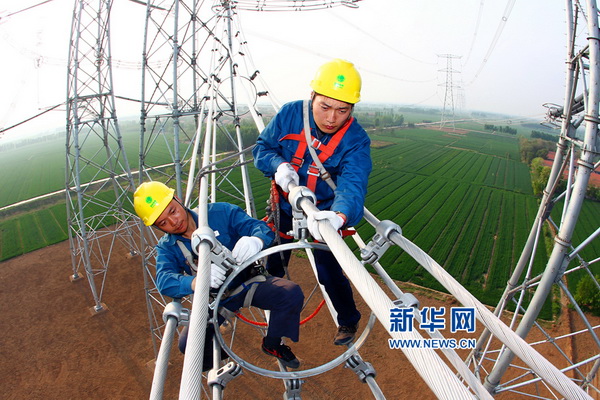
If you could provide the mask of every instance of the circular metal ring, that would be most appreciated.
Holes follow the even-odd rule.
[[[222,336],[217,318],[213,318],[214,329],[215,333],[214,337],[218,342],[221,348],[235,361],[242,367],[260,375],[280,379],[295,379],[304,378],[320,374],[328,371],[343,363],[354,354],[364,343],[374,324],[376,319],[375,314],[371,312],[368,322],[358,339],[344,352],[337,357],[324,364],[313,368],[297,371],[279,371],[271,370],[259,367],[244,360],[235,353],[225,342]],[[214,310],[218,310],[221,299],[229,283],[246,267],[252,263],[262,258],[281,251],[291,250],[300,248],[307,249],[317,249],[330,251],[329,247],[322,243],[309,242],[302,240],[297,242],[274,246],[264,250],[258,253],[244,262],[230,274],[222,285],[213,303]]]

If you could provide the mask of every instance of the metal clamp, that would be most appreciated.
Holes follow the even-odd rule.
[[[300,186],[296,185],[289,191],[288,200],[294,211],[302,212],[302,209],[300,205],[300,201],[304,199],[308,199],[310,201],[314,204],[317,203],[315,194],[305,186]]]
[[[391,233],[397,233],[401,235],[403,230],[398,225],[392,221],[388,220],[383,220],[378,223],[376,227],[376,232],[387,240],[390,240]]]
[[[286,391],[283,396],[284,400],[300,400],[301,398],[300,394],[301,390],[301,386],[305,381],[298,379],[285,380]]]
[[[373,264],[378,261],[385,252],[390,246],[392,243],[382,236],[377,233],[373,237],[371,241],[363,248],[360,251],[361,257],[364,262],[369,264]]]
[[[346,362],[346,367],[352,369],[352,371],[356,373],[361,382],[365,382],[367,378],[371,377],[375,379],[376,373],[374,367],[370,363],[366,362],[357,354],[350,357]]]
[[[308,225],[306,215],[301,211],[292,210],[292,217],[293,215],[292,224],[292,231],[288,233],[292,236],[297,240],[304,240],[308,238]]]
[[[210,246],[211,251],[214,247],[217,241],[214,232],[210,227],[206,226],[202,226],[193,232],[191,239],[191,245],[194,252],[198,255],[198,246],[203,242],[208,242]]]
[[[215,241],[211,250],[210,257],[211,263],[216,264],[222,266],[227,269],[233,269],[237,264],[229,249],[222,245],[219,241],[215,240]]]
[[[190,313],[189,309],[184,308],[180,302],[173,301],[167,304],[163,312],[163,321],[166,323],[169,317],[174,317],[178,321],[178,325],[186,326],[188,324],[189,320]]]
[[[401,228],[393,222],[388,220],[384,220],[379,222],[376,226],[376,232],[372,239],[361,251],[361,257],[363,261],[369,264],[373,264],[378,261],[385,252],[390,247],[391,243],[390,237],[393,232],[400,234],[402,233]]]
[[[239,365],[232,361],[217,370],[212,369],[208,372],[207,381],[208,385],[211,386],[218,385],[223,388],[232,380],[243,373],[242,369]]]
[[[420,307],[420,303],[418,299],[412,294],[410,293],[403,293],[403,294],[393,301],[394,305],[398,307],[413,308],[418,308]]]

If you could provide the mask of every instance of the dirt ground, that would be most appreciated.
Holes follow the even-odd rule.
[[[152,383],[152,362],[154,355],[149,328],[140,262],[138,257],[129,258],[123,249],[115,249],[111,266],[107,274],[102,299],[109,311],[94,315],[90,311],[93,299],[86,279],[70,282],[71,264],[68,242],[64,242],[0,263],[0,360],[1,399],[143,399],[149,397]],[[376,382],[388,399],[435,399],[433,394],[400,350],[390,350],[386,331],[377,322],[366,343],[360,350],[362,358],[372,364],[377,373]],[[339,356],[343,349],[331,343],[335,328],[327,309],[323,308],[312,320],[302,325],[300,342],[290,344],[306,370]],[[341,365],[323,374],[303,379],[301,399],[351,399],[374,398],[368,386],[360,381],[352,370]],[[248,370],[226,386],[224,397],[239,399],[281,399],[284,392],[283,381],[256,375]],[[276,363],[259,350],[260,337],[254,329],[245,324],[241,331],[245,348],[233,349],[245,360],[263,368],[276,369]],[[177,399],[183,358],[175,348],[172,350],[164,399]],[[314,280],[305,260],[295,258],[292,270],[294,279],[300,283],[306,294],[312,289]],[[448,306],[457,304],[441,296],[436,299],[418,295],[422,306]],[[363,316],[361,329],[365,325],[368,315],[361,299],[356,299]],[[460,337],[476,338],[476,334],[466,334]],[[557,329],[567,329],[568,324],[562,324]],[[315,309],[309,307],[308,315]]]

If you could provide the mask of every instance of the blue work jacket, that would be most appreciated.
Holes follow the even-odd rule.
[[[368,177],[372,169],[372,164],[370,154],[370,138],[355,118],[343,138],[336,148],[334,153],[324,163],[324,167],[331,175],[337,187],[335,193],[324,180],[318,179],[315,192],[318,202],[317,207],[322,210],[330,210],[342,212],[347,216],[347,226],[354,226],[360,221],[363,215],[363,208],[367,189]],[[284,162],[290,162],[295,154],[299,142],[295,140],[281,140],[288,134],[296,134],[301,133],[304,127],[302,101],[294,101],[284,105],[259,136],[253,152],[255,166],[267,177],[273,177],[279,165]],[[305,186],[307,182],[307,169],[312,162],[312,158],[307,148],[304,157],[304,162],[298,171],[299,179],[299,184]],[[309,121],[312,136],[317,137],[317,130],[312,113],[312,105],[309,103]],[[291,205],[282,198],[280,206],[282,210],[291,216]],[[328,143],[332,136],[327,134],[319,139],[324,144]]]
[[[170,234],[165,234],[156,245],[156,286],[161,294],[174,298],[180,298],[193,293],[191,284],[194,277],[185,257],[176,241],[182,241],[194,257],[195,255],[191,248],[191,240],[180,235]],[[249,217],[240,207],[227,203],[209,203],[208,208],[208,224],[215,233],[216,239],[225,247],[232,250],[239,239],[244,236],[256,236],[264,242],[263,248],[269,247],[274,240],[274,233],[265,222]],[[194,219],[198,224],[198,216],[194,211],[188,210]]]

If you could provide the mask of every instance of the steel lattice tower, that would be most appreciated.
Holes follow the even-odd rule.
[[[177,196],[188,206],[195,205],[194,190],[200,176],[211,171],[198,171],[201,143],[207,135],[213,142],[211,186],[212,202],[223,196],[244,206],[249,215],[256,216],[246,159],[248,148],[244,148],[240,123],[245,115],[253,116],[259,130],[264,128],[255,105],[259,97],[267,97],[269,91],[257,88],[261,81],[258,70],[247,71],[251,61],[245,56],[248,52],[237,28],[235,10],[230,2],[163,1],[148,5],[146,11],[146,30],[144,36],[142,103],[140,134],[139,181],[159,180],[175,188]],[[152,245],[158,239],[153,229],[144,229],[144,236],[147,246],[142,253],[144,268],[147,274],[147,298],[151,328],[157,338],[161,338],[161,324],[158,317],[162,312],[166,303],[153,284],[152,273],[154,258]],[[225,155],[217,153],[216,143],[226,141],[234,150]],[[224,156],[224,164],[217,165]]]
[[[444,127],[447,122],[450,121],[453,129],[455,126],[455,106],[457,102],[455,99],[459,93],[456,90],[461,88],[454,82],[454,74],[459,73],[459,71],[453,68],[453,60],[462,58],[459,56],[448,54],[438,55],[438,57],[446,59],[446,67],[439,71],[444,73],[445,80],[443,85],[444,87],[444,100],[440,125],[440,127]]]
[[[270,104],[274,112],[280,107],[262,80],[260,73],[254,66],[239,24],[238,9],[254,11],[272,10],[285,11],[290,9],[291,5],[271,5],[263,3],[258,7],[256,2],[218,1],[189,1],[171,0],[149,3],[146,9],[146,23],[143,55],[142,102],[140,124],[139,182],[159,180],[175,188],[177,194],[187,206],[194,206],[199,178],[210,173],[210,201],[239,202],[250,216],[257,216],[246,159],[251,143],[244,143],[241,126],[242,118],[251,119],[259,132],[265,127],[257,104],[259,99]],[[160,317],[167,303],[153,284],[154,250],[152,246],[158,238],[152,229],[142,229],[143,244],[142,255],[146,281],[147,302],[153,339],[162,339],[163,324]],[[318,9],[341,5],[355,7],[352,2],[326,1],[308,1],[299,6],[304,9]],[[198,170],[198,166],[207,163],[202,160],[201,152],[206,140],[212,145],[209,169]],[[223,141],[233,146],[232,152],[219,154],[216,144]]]
[[[540,334],[546,339],[535,342],[536,346],[552,346],[561,357],[558,367],[567,372],[578,385],[592,393],[597,393],[598,377],[600,346],[597,330],[583,311],[576,294],[577,283],[581,279],[589,279],[590,285],[600,291],[597,272],[592,266],[600,261],[598,256],[585,251],[586,246],[600,235],[600,227],[593,231],[580,229],[580,215],[590,176],[599,166],[599,138],[598,133],[600,92],[598,86],[600,75],[600,50],[597,7],[594,1],[588,1],[585,9],[581,9],[580,3],[567,1],[567,64],[564,106],[548,105],[547,122],[560,127],[560,135],[550,175],[527,241],[494,313],[509,319],[511,328],[521,337],[532,343],[533,332]],[[542,398],[554,398],[551,390],[538,380],[536,376],[513,361],[514,355],[485,330],[469,360],[484,380],[485,387],[492,393],[512,392],[519,393],[535,393]],[[538,319],[545,303],[552,301],[572,305],[574,312],[569,318],[584,328],[559,338],[552,337]],[[552,251],[542,272],[537,272],[532,268],[537,260],[545,261],[543,249],[545,232],[552,236]],[[568,351],[569,341],[588,338],[592,347],[578,354]],[[577,37],[586,37],[587,41],[578,50]],[[571,313],[564,305],[561,313]],[[565,189],[560,189],[562,181],[566,181]]]
[[[81,0],[76,2],[73,15],[68,64],[67,132],[66,151],[66,192],[68,227],[74,279],[80,278],[83,269],[88,280],[94,299],[94,313],[105,309],[102,296],[106,273],[110,263],[113,245],[116,240],[124,240],[131,253],[135,253],[132,228],[137,224],[127,209],[131,210],[130,192],[133,187],[133,181],[117,120],[112,78],[109,19],[112,4],[110,0],[93,3],[89,1]]]
[[[250,183],[240,121],[246,115],[251,116],[260,131],[264,125],[256,102],[259,97],[268,97],[277,109],[276,102],[264,87],[259,72],[251,64],[245,42],[239,30],[236,9],[261,10],[269,8],[266,1],[186,1],[173,0],[147,3],[143,55],[143,84],[141,98],[139,173],[136,181],[159,180],[176,187],[177,194],[189,207],[194,205],[194,190],[200,177],[210,173],[211,202],[224,195],[244,204],[249,215],[256,215]],[[153,281],[153,245],[157,238],[153,230],[145,228],[128,212],[134,183],[118,126],[112,84],[109,18],[112,1],[105,1],[93,6],[82,0],[75,7],[69,57],[67,151],[67,207],[74,276],[78,278],[80,267],[85,269],[96,303],[94,311],[103,311],[102,290],[96,290],[96,280],[103,282],[109,264],[111,244],[116,240],[125,240],[132,253],[139,242],[146,285],[146,296],[153,339],[161,337],[162,324],[157,316],[163,311],[165,300],[158,294]],[[496,312],[500,316],[513,304],[515,311],[511,327],[524,339],[537,321],[541,306],[556,288],[573,304],[576,312],[588,325],[584,333],[590,335],[600,349],[600,341],[577,304],[566,277],[581,272],[591,276],[596,287],[600,288],[591,268],[599,259],[585,260],[582,255],[586,244],[600,235],[600,229],[574,246],[574,233],[591,171],[598,168],[598,78],[600,62],[596,4],[590,0],[586,11],[589,43],[580,51],[576,51],[575,42],[577,21],[580,3],[568,7],[569,49],[565,106],[549,108],[548,119],[562,124],[556,160],[528,241]],[[547,385],[539,391],[540,378],[527,369],[520,381],[501,382],[509,370],[520,371],[523,367],[513,364],[513,355],[486,331],[479,340],[478,347],[467,361],[490,392],[520,392],[530,384],[534,389],[526,391],[540,398],[556,398],[554,393],[546,395]],[[535,256],[544,221],[555,229],[553,250],[544,272],[534,276],[528,268]],[[597,375],[600,362],[598,356],[582,360],[567,360],[564,370],[574,371],[574,380],[584,389]],[[208,136],[215,144],[220,137],[233,145],[234,150],[224,155],[213,148],[210,168],[198,171],[199,145]],[[454,102],[451,55],[447,59],[446,97],[454,118]],[[307,9],[329,7],[334,3],[354,7],[354,2],[302,1]],[[555,223],[550,209],[564,199],[563,212],[559,223]],[[559,178],[569,169],[567,190],[560,195],[557,191]],[[273,1],[273,9],[289,10],[289,6]],[[576,135],[579,127],[584,127],[584,135]]]

